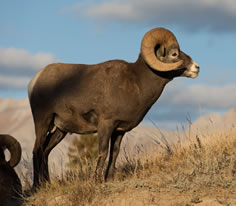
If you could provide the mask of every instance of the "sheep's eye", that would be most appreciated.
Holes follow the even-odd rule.
[[[172,54],[173,57],[177,57],[178,55],[176,52]]]

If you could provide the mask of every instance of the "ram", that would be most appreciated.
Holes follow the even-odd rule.
[[[121,60],[113,60],[93,65],[56,63],[47,66],[37,74],[31,81],[28,87],[28,94],[35,126],[36,139],[33,151],[34,183],[33,187],[39,186],[41,182],[49,181],[48,158],[50,151],[64,138],[67,133],[76,133],[80,134],[97,133],[98,137],[98,156],[97,165],[95,171],[95,178],[98,182],[103,180],[103,171],[104,163],[108,154],[110,141],[110,153],[107,168],[105,174],[105,179],[114,177],[115,165],[123,135],[138,125],[145,115],[161,94],[166,84],[176,77],[183,76],[193,78],[197,77],[199,71],[199,67],[190,57],[180,50],[179,45],[173,33],[166,29],[162,28],[155,28],[146,33],[143,38],[141,45],[141,52],[136,62],[131,63]]]
[[[22,201],[22,186],[20,180],[17,175],[14,169],[14,168],[19,162],[21,158],[21,147],[19,142],[13,137],[9,135],[0,135],[0,205],[9,206],[13,206],[21,205]],[[6,161],[4,151],[6,147],[10,152],[11,156],[9,161]]]

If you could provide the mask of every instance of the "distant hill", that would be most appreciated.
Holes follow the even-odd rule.
[[[27,163],[30,171],[32,168],[32,152],[35,139],[34,125],[28,99],[4,99],[0,98],[0,134],[9,134],[15,137],[21,144],[23,152],[23,159],[17,169],[22,171]],[[119,159],[120,162],[127,154],[131,156],[139,154],[148,153],[158,148],[159,143],[161,144],[165,143],[165,139],[169,142],[176,142],[180,136],[182,138],[186,137],[186,132],[182,131],[176,132],[170,132],[151,127],[144,125],[140,125],[127,134],[122,142],[122,150]],[[202,131],[204,134],[213,132],[227,128],[233,128],[236,124],[236,108],[234,108],[222,115],[218,113],[209,114],[201,117],[191,124],[191,135],[201,134]],[[67,135],[65,139],[51,152],[49,159],[50,169],[56,171],[56,173],[60,172],[68,160],[67,155],[68,148],[75,134]]]
[[[28,99],[4,99],[0,98],[0,134],[9,134],[13,136],[21,143],[22,149],[22,160],[19,165],[17,169],[21,171],[24,170],[26,166],[30,171],[32,168],[32,153],[35,140],[35,136],[34,125],[30,107]],[[49,159],[50,168],[54,170],[60,172],[57,168],[62,168],[67,160],[67,152],[69,144],[68,138],[65,138],[51,153]]]
[[[207,115],[205,115],[196,120],[192,125],[192,129],[193,135],[199,134],[198,135],[204,134],[205,135],[210,135],[214,133],[221,133],[225,131],[225,130],[229,130],[236,127],[236,108],[232,108],[223,114],[216,113],[212,113]]]

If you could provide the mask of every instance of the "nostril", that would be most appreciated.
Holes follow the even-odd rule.
[[[200,69],[199,65],[195,65],[196,68],[199,69]]]

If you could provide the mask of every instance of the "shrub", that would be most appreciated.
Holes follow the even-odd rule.
[[[91,134],[87,134],[89,135],[80,135],[80,137],[79,138],[75,136],[73,140],[72,145],[68,150],[69,161],[68,166],[72,168],[79,164],[83,163],[86,161],[90,161],[94,160],[97,156],[98,152],[98,142],[97,135]]]

